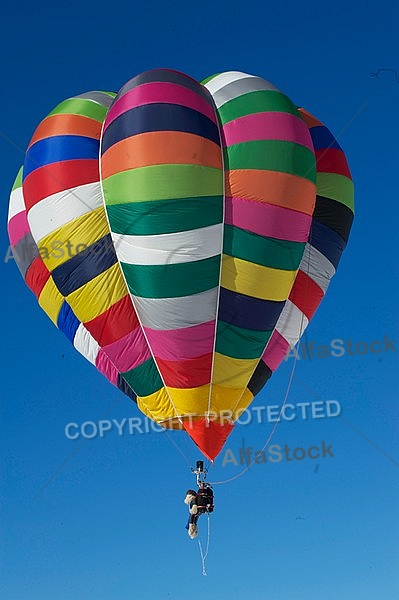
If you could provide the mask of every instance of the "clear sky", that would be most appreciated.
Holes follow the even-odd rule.
[[[251,2],[119,2],[104,4],[91,2],[35,3],[7,3],[1,8],[2,110],[0,125],[1,177],[0,181],[1,219],[0,250],[5,258],[8,242],[6,227],[9,192],[32,133],[41,119],[63,99],[93,89],[116,91],[131,77],[153,67],[178,69],[199,80],[217,71],[242,70],[268,79],[330,127],[347,153],[355,185],[356,215],[347,250],[326,297],[306,333],[307,342],[320,347],[340,338],[346,343],[343,356],[298,360],[288,398],[290,404],[334,400],[342,407],[340,417],[302,419],[299,407],[296,419],[279,423],[271,443],[290,447],[331,446],[330,456],[256,464],[239,478],[214,487],[216,508],[211,520],[207,575],[203,578],[198,545],[186,536],[184,493],[194,482],[189,467],[201,456],[183,433],[129,433],[126,425],[121,436],[115,426],[102,437],[67,439],[65,425],[110,418],[120,421],[141,416],[136,407],[76,352],[40,309],[12,261],[0,262],[2,288],[1,411],[2,478],[1,483],[1,595],[8,600],[72,600],[183,599],[203,592],[207,600],[249,598],[253,600],[393,600],[399,597],[399,452],[398,359],[399,355],[397,225],[399,214],[397,199],[399,67],[397,31],[399,8],[395,2]],[[238,474],[243,467],[223,460],[240,457],[239,447],[261,449],[274,423],[258,423],[254,412],[251,423],[235,429],[211,472],[210,481],[223,481]],[[286,361],[253,403],[259,407],[282,404],[294,361]],[[350,352],[346,341],[367,343],[368,353]],[[206,546],[207,528],[204,516],[200,528],[202,545]],[[369,343],[382,340],[381,353],[372,353]]]

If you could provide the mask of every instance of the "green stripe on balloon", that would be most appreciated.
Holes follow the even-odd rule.
[[[116,204],[161,200],[167,200],[179,198],[219,195],[223,193],[223,184],[220,169],[195,165],[158,165],[139,168],[118,173],[107,178],[103,183],[103,188],[107,207]]]
[[[18,172],[17,176],[15,180],[11,191],[13,192],[15,190],[22,187],[22,183],[23,167],[21,167]]]
[[[219,282],[220,255],[202,260],[177,264],[157,265],[136,265],[121,263],[130,292],[135,296],[146,298],[168,298],[193,295],[217,287]]]
[[[354,186],[353,181],[345,176],[333,173],[322,173],[317,173],[316,181],[317,185],[317,191],[318,195],[333,199],[347,206],[350,210],[354,211]]]
[[[304,146],[293,142],[274,140],[257,140],[236,144],[224,149],[225,162],[229,170],[246,169],[255,169],[282,172],[299,176],[307,179],[314,183],[316,179],[316,166],[313,152]]]
[[[225,254],[257,264],[272,268],[292,271],[298,269],[304,251],[305,243],[281,240],[271,238],[263,237],[254,233],[245,231],[236,227],[229,225],[225,225],[224,230],[224,246],[223,250]]]
[[[103,122],[108,111],[106,107],[90,100],[82,98],[71,98],[60,103],[54,110],[49,113],[48,117],[58,114],[84,114],[85,117],[91,118],[100,122]]]
[[[115,233],[129,235],[152,235],[174,233],[181,231],[188,231],[221,223],[223,216],[223,195],[203,196],[199,198],[184,198],[146,202],[137,202],[130,204],[118,204],[107,206],[107,210],[111,229]],[[170,217],[173,211],[173,218]]]
[[[265,346],[271,335],[272,331],[263,331],[251,330],[223,322],[219,320],[217,327],[217,333],[216,352],[233,358],[242,359],[257,359],[263,352]]]
[[[163,387],[163,383],[161,379],[153,358],[151,358],[128,372],[123,373],[123,377],[125,380],[135,392],[139,396],[143,397],[151,394],[159,390]]]
[[[299,116],[296,106],[283,94],[279,92],[270,90],[265,91],[261,90],[244,94],[227,102],[218,109],[218,113],[222,123],[225,124],[229,122],[251,113],[268,112],[285,112],[297,116]]]

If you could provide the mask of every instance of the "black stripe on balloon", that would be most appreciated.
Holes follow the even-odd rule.
[[[166,131],[179,131],[194,134],[208,139],[220,145],[219,131],[218,126],[207,117],[201,113],[188,107],[174,104],[164,103],[154,103],[133,108],[125,112],[116,118],[103,133],[103,139],[101,153],[104,154],[109,147],[126,138],[136,135],[149,132]]]
[[[61,294],[65,297],[84,285],[108,269],[116,263],[117,259],[110,233],[84,249],[84,244],[79,245],[75,248],[61,247],[51,252],[65,253],[67,252],[71,255],[70,259],[57,267],[52,272],[52,276],[57,287]]]
[[[353,211],[350,208],[338,201],[318,195],[316,198],[316,203],[313,218],[336,232],[347,242],[348,240],[354,217]]]
[[[312,221],[311,232],[309,238],[309,243],[326,257],[333,265],[336,269],[342,254],[346,246],[345,242],[341,236],[331,229],[322,224],[314,220]]]
[[[266,364],[262,359],[258,364],[247,386],[251,393],[255,396],[264,386],[271,376],[273,371],[269,368]]]
[[[225,322],[235,326],[247,329],[261,331],[271,331],[275,326],[285,303],[284,301],[272,301],[255,298],[226,289],[222,287],[220,291],[219,313],[218,318]]]
[[[117,385],[118,389],[124,393],[126,395],[132,400],[137,403],[137,397],[133,390],[132,389],[120,373],[119,372],[117,379]]]
[[[213,103],[210,94],[206,88],[190,77],[180,72],[166,69],[156,69],[147,71],[133,78],[122,87],[118,93],[117,98],[118,99],[132,89],[144,84],[151,83],[162,82],[176,84],[186,88],[194,92],[203,98],[213,107]]]

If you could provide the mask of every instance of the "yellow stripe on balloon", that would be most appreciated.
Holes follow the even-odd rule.
[[[41,307],[49,317],[53,323],[57,325],[57,321],[60,310],[64,299],[58,290],[52,278],[49,277],[40,294],[38,300],[38,302]]]
[[[213,375],[212,380],[214,384],[223,386],[229,388],[240,388],[241,390],[245,388],[249,380],[259,361],[259,359],[242,359],[232,358],[219,353],[215,351],[214,360]]]
[[[186,422],[209,415],[210,419],[227,422],[230,417],[234,421],[238,419],[244,410],[249,406],[253,399],[253,395],[248,388],[241,387],[237,388],[228,387],[220,385],[212,384],[211,403],[209,406],[209,384],[195,388],[184,389],[180,388],[168,388],[169,393],[173,396],[178,411],[177,415],[165,402],[165,409],[163,413],[159,410],[154,409],[154,404],[157,403],[160,396],[160,391],[146,397],[137,399],[139,408],[150,418],[152,413],[156,421],[160,423],[165,422],[166,427],[171,426],[166,421],[171,420],[176,424],[178,421],[177,417]],[[161,409],[161,402],[159,406]]]
[[[169,387],[167,388],[177,412],[178,416],[185,415],[204,415],[208,409],[209,397],[209,384],[204,385],[193,388],[173,388]]]
[[[138,407],[146,416],[167,428],[179,429],[179,420],[185,422],[195,421],[196,418],[202,418],[208,415],[211,420],[226,423],[230,420],[236,421],[250,404],[254,397],[248,388],[234,388],[212,384],[211,404],[208,411],[209,384],[202,386],[188,389],[174,388],[162,389],[148,396],[137,398]],[[175,398],[177,413],[170,401],[168,393]]]
[[[233,420],[236,421],[242,414],[245,409],[247,409],[253,400],[254,396],[247,387],[242,394],[239,399],[239,400],[234,409],[233,416]],[[244,422],[244,417],[243,420]]]
[[[219,415],[221,419],[223,414],[226,420],[228,413],[234,421],[236,420],[252,401],[254,397],[248,388],[233,388],[212,384],[211,407],[211,411]]]
[[[155,421],[158,422],[176,417],[176,413],[165,388],[164,387],[154,393],[144,397],[137,397],[137,403],[138,407],[146,416]]]
[[[297,271],[290,271],[277,269],[260,265],[227,255],[223,255],[221,285],[225,288],[235,292],[256,298],[267,300],[282,301],[286,300],[296,277]]]
[[[104,208],[100,207],[89,214],[85,214],[69,222],[42,239],[38,244],[39,250],[45,264],[50,271],[69,260],[77,253],[84,251],[85,249],[109,233],[109,229]]]
[[[90,321],[107,310],[126,295],[126,287],[119,264],[116,264],[111,267],[81,287],[70,294],[66,298],[77,318],[82,322]]]

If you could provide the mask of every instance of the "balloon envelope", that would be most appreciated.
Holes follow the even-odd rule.
[[[91,92],[62,102],[38,127],[29,146],[25,163],[10,196],[9,235],[18,257],[29,245],[30,251],[17,261],[24,279],[52,320],[91,363],[139,406],[141,411],[164,427],[184,428],[207,457],[215,459],[236,421],[301,336],[326,291],[346,245],[353,218],[353,185],[344,153],[330,131],[266,80],[239,72],[221,73],[201,83],[177,71],[158,69],[141,74],[124,85],[118,94]]]

